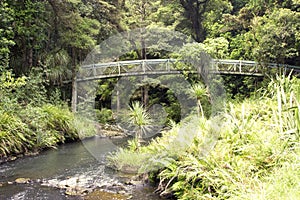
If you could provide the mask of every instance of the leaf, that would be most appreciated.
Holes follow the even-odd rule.
[[[17,131],[16,134],[17,132],[18,137],[22,139],[23,141],[27,141],[23,134]]]

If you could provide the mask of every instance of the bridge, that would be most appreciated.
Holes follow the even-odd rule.
[[[201,70],[206,70],[198,66],[190,67],[186,67],[189,63],[185,61],[173,59],[151,59],[147,60],[137,60],[123,61],[103,63],[87,65],[82,66],[76,80],[76,82],[90,81],[95,80],[111,78],[131,76],[156,75],[177,74],[192,74],[201,73]],[[289,70],[293,70],[300,73],[300,67],[296,66],[272,63],[263,64],[254,61],[236,60],[226,60],[212,59],[209,65],[211,66],[206,66],[208,73],[213,73],[223,75],[230,75],[253,76],[264,76],[267,71],[273,68],[281,68]],[[186,63],[187,65],[181,65]]]
[[[72,95],[72,110],[76,112],[76,107],[78,98],[82,98],[88,92],[83,88],[90,87],[84,83],[89,83],[95,80],[123,77],[135,76],[158,75],[156,76],[172,74],[197,74],[206,75],[210,73],[212,74],[227,75],[252,76],[261,77],[265,75],[269,70],[276,69],[292,70],[298,74],[300,74],[300,66],[295,66],[271,63],[264,64],[253,61],[237,60],[228,60],[210,59],[193,63],[182,60],[170,59],[149,59],[147,60],[136,60],[112,62],[84,65],[80,69],[75,80]],[[69,83],[72,81],[67,81],[64,83]],[[78,94],[79,91],[84,94]]]

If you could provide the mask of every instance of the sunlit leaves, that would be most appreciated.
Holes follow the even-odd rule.
[[[6,90],[10,91],[19,87],[21,87],[25,85],[26,83],[26,78],[25,76],[17,78],[14,77],[11,72],[7,71],[5,72],[3,72],[0,77],[0,96],[1,94],[1,90]]]
[[[13,40],[13,36],[14,34],[12,28],[12,23],[14,18],[14,14],[13,10],[9,7],[6,1],[1,1],[0,4],[0,71],[4,68],[8,67],[10,51],[10,47],[14,45],[15,43]]]
[[[292,11],[288,9],[275,9],[269,16],[265,16],[258,19],[258,23],[253,24],[253,31],[255,38],[258,42],[258,45],[255,49],[255,55],[258,60],[273,62],[282,63],[286,63],[297,64],[295,63],[291,63],[293,59],[299,56],[300,37],[299,38],[300,20],[300,14],[296,12]]]

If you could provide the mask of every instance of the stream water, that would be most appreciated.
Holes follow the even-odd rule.
[[[110,152],[115,150],[119,146],[123,145],[127,142],[123,139],[117,139],[111,140],[98,137],[94,137],[83,141],[61,145],[58,149],[51,149],[43,152],[36,156],[24,157],[12,162],[5,163],[0,165],[0,183],[3,183],[0,187],[0,200],[11,199],[15,200],[22,199],[49,199],[53,200],[66,199],[82,199],[82,197],[66,195],[64,190],[42,184],[48,181],[55,180],[64,180],[68,178],[81,176],[86,178],[90,184],[104,184],[111,182],[116,183],[124,181],[124,174],[121,174],[105,166],[105,156]],[[149,186],[130,186],[132,199],[140,200],[141,199],[155,200],[160,199],[158,196],[153,194],[153,189]],[[19,178],[29,178],[31,181],[25,184],[12,183]],[[101,191],[96,199],[119,199],[117,198],[101,197]],[[114,145],[110,145],[112,141]]]

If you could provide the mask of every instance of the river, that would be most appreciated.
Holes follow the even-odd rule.
[[[0,186],[0,199],[3,200],[7,199],[20,200],[38,199],[42,200],[47,199],[55,200],[64,199],[81,199],[83,197],[66,195],[65,190],[49,186],[50,182],[67,180],[73,177],[84,177],[86,184],[91,186],[108,184],[126,186],[125,190],[130,193],[132,199],[141,200],[139,199],[157,200],[161,198],[153,193],[154,188],[147,185],[125,185],[126,175],[115,171],[107,167],[105,158],[108,153],[114,151],[117,147],[125,144],[127,140],[121,139],[109,139],[98,137],[94,137],[82,141],[61,145],[56,149],[50,149],[42,152],[38,155],[34,156],[20,158],[15,161],[8,162],[0,165],[0,182],[3,186]],[[31,180],[25,184],[15,183],[14,181],[19,178],[27,178]],[[100,191],[96,196],[98,195],[99,199],[115,199],[106,197]],[[115,188],[111,188],[113,193]],[[105,193],[106,196],[111,193]]]

